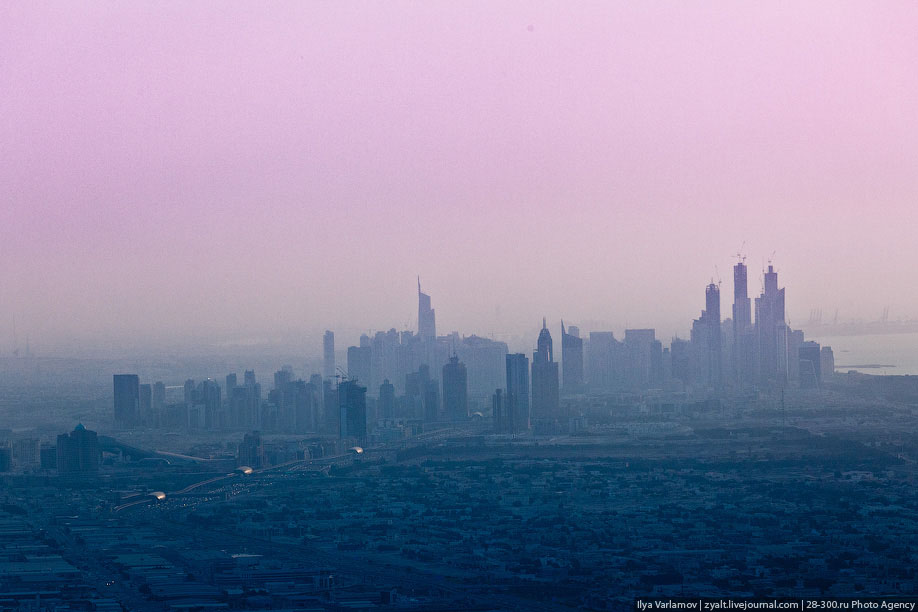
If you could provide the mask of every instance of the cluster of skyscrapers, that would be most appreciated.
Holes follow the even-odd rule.
[[[289,365],[274,374],[274,387],[265,397],[253,371],[245,371],[241,385],[235,373],[227,375],[223,388],[215,380],[185,381],[180,398],[168,402],[164,383],[140,384],[137,374],[114,375],[114,411],[116,423],[122,427],[151,426],[214,430],[235,429],[334,434],[363,441],[374,426],[386,427],[396,423],[438,423],[464,420],[473,416],[492,417],[497,432],[514,433],[562,424],[569,416],[562,411],[561,397],[606,393],[644,393],[650,390],[681,392],[711,396],[796,385],[814,387],[835,368],[830,348],[804,341],[802,331],[790,329],[785,316],[785,293],[771,264],[763,275],[763,290],[753,303],[748,294],[748,269],[741,259],[734,267],[734,300],[731,318],[721,319],[720,284],[712,282],[705,287],[705,308],[693,322],[688,340],[675,337],[665,349],[653,329],[627,329],[621,341],[610,331],[592,331],[583,339],[577,326],[561,324],[561,362],[555,360],[552,337],[544,318],[531,360],[524,354],[509,354],[507,344],[475,336],[461,337],[456,333],[437,337],[435,313],[429,296],[418,287],[418,332],[390,330],[360,337],[359,344],[346,349],[346,370],[336,367],[335,334],[328,330],[323,337],[322,371],[305,380],[295,378]]]

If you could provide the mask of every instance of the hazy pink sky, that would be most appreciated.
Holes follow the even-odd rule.
[[[732,297],[731,257],[745,240],[752,272],[774,252],[792,323],[805,320],[811,307],[874,319],[887,304],[892,318],[918,315],[916,224],[918,214],[918,2],[787,2],[313,2],[192,2],[5,2],[0,11],[0,350],[11,348],[13,317],[20,334],[48,347],[64,338],[112,342],[131,334],[176,339],[189,332],[213,338],[256,338],[286,330],[339,329],[340,344],[356,342],[356,330],[415,326],[415,276],[419,274],[437,309],[439,330],[486,333],[536,328],[542,319],[603,322],[620,334],[624,327],[656,326],[664,337],[688,329],[704,304],[704,287],[718,269],[723,281],[722,311],[728,314]]]

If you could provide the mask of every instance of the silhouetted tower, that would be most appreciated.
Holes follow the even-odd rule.
[[[396,401],[395,392],[395,387],[390,383],[388,379],[384,379],[384,381],[379,388],[379,394],[377,404],[379,417],[385,419],[393,419],[395,416],[395,405]]]
[[[114,406],[114,419],[117,426],[122,427],[130,427],[137,424],[139,413],[139,376],[135,374],[117,374],[113,376]]]
[[[507,354],[506,359],[506,383],[507,391],[504,400],[506,404],[505,408],[508,420],[508,431],[513,432],[527,431],[530,426],[529,372],[529,359],[523,354]]]
[[[340,413],[339,421],[340,425],[339,434],[341,438],[355,438],[359,444],[365,444],[367,432],[366,409],[366,388],[353,381],[347,380],[340,383],[337,388],[339,401]]]
[[[431,306],[431,300],[430,296],[422,292],[419,277],[418,280],[418,335],[423,340],[436,339],[435,311]]]
[[[778,289],[778,279],[773,267],[770,263],[764,277],[764,291],[755,301],[755,324],[757,372],[760,382],[783,386],[786,381],[787,371],[787,327],[785,321],[785,289]]]
[[[336,373],[335,352],[335,345],[334,332],[327,330],[324,335],[323,340],[323,376],[326,378],[330,378],[334,377]]]
[[[720,305],[720,290],[718,285],[712,282],[706,287],[706,311],[709,340],[709,352],[710,384],[715,388],[720,388],[722,384],[722,356],[723,352]]]
[[[821,348],[818,343],[811,341],[805,341],[798,347],[798,352],[800,379],[800,388],[817,388],[820,386],[822,377],[821,368]]]
[[[466,420],[468,416],[468,380],[466,367],[464,363],[460,362],[458,357],[454,355],[442,369],[443,391],[443,400],[446,417],[450,421]]]
[[[348,377],[353,380],[356,380],[365,385],[369,385],[371,378],[371,368],[372,358],[370,346],[350,346],[347,351],[347,367]]]
[[[553,342],[543,317],[543,327],[538,337],[537,348],[533,355],[532,368],[532,400],[531,416],[533,421],[551,421],[559,418],[559,382],[558,365],[553,359]]]
[[[576,393],[582,390],[584,382],[584,364],[583,341],[578,335],[573,333],[574,327],[569,328],[571,333],[566,332],[563,319],[561,323],[562,343],[562,382],[565,393]]]
[[[148,384],[139,384],[139,409],[137,419],[137,423],[150,425],[153,423],[152,414],[152,385]]]
[[[83,425],[79,423],[72,433],[59,435],[57,439],[57,470],[63,474],[92,474],[98,472],[101,459],[101,452],[96,432],[85,429]]]
[[[498,387],[492,397],[492,416],[495,433],[512,433],[512,424],[507,409],[506,397]]]
[[[754,362],[753,353],[754,340],[752,334],[751,301],[748,295],[747,268],[742,260],[734,266],[734,290],[733,319],[733,353],[732,374],[738,386],[742,388],[751,382]]]

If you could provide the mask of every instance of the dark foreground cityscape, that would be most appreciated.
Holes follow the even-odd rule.
[[[897,598],[918,593],[918,437],[918,379],[836,372],[832,349],[807,340],[785,322],[785,293],[771,264],[764,273],[762,295],[749,299],[746,265],[734,266],[732,317],[721,317],[720,284],[710,283],[688,339],[673,338],[665,348],[652,329],[627,329],[623,338],[559,322],[560,356],[546,321],[531,354],[510,354],[507,344],[476,336],[437,335],[432,299],[418,288],[418,333],[390,331],[364,337],[339,355],[332,330],[325,333],[320,373],[283,366],[264,384],[253,369],[202,380],[149,380],[144,373],[115,373],[108,396],[49,374],[62,366],[25,357],[4,360],[4,412],[9,424],[0,434],[0,610],[609,610],[632,609],[636,598]]]

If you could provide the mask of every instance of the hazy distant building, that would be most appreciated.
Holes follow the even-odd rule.
[[[279,370],[274,373],[274,390],[282,390],[287,384],[293,380],[293,374],[291,366],[285,366],[280,370]]]
[[[352,346],[347,348],[347,372],[349,380],[355,380],[364,385],[369,385],[371,381],[372,350],[370,346]]]
[[[422,390],[423,412],[425,422],[431,423],[441,421],[440,408],[440,398],[439,381],[435,379],[429,379],[426,383]]]
[[[227,426],[223,412],[222,393],[221,388],[217,382],[209,378],[199,384],[197,390],[197,401],[196,405],[200,407],[198,419],[200,419],[200,414],[203,414],[203,427],[208,430],[223,429]],[[200,420],[195,425],[200,426]]]
[[[451,421],[466,420],[469,414],[468,391],[468,380],[466,367],[464,363],[460,362],[458,356],[454,356],[442,367],[443,395],[443,402],[446,419]]]
[[[731,375],[736,385],[740,388],[744,388],[752,384],[754,371],[754,353],[755,341],[753,333],[751,307],[751,301],[748,295],[748,271],[743,261],[739,261],[734,267],[734,300],[732,316],[733,332],[733,345],[731,367]]]
[[[722,356],[723,352],[721,322],[720,293],[719,285],[712,282],[706,288],[706,307],[705,312],[706,320],[709,330],[709,340],[708,355],[710,375],[710,383],[716,390],[722,387]]]
[[[137,424],[139,416],[140,402],[139,377],[135,374],[114,374],[113,379],[114,403],[114,419],[117,427],[131,427]]]
[[[660,360],[654,358],[656,337],[654,329],[626,329],[624,340],[624,347],[626,355],[625,380],[626,387],[634,391],[645,389],[662,383],[662,351],[660,347]],[[655,363],[659,363],[659,381],[653,379],[658,377],[655,368]]]
[[[561,326],[562,348],[562,388],[567,394],[581,392],[584,385],[584,358],[583,341],[579,336],[579,330],[572,326],[566,331],[562,319]]]
[[[149,384],[139,384],[139,408],[137,422],[148,425],[152,424],[152,386]]]
[[[495,388],[503,388],[505,381],[505,358],[509,351],[506,343],[472,335],[464,338],[455,344],[455,351],[461,362],[467,366],[469,397],[485,402],[489,399]]]
[[[340,426],[339,434],[340,438],[355,438],[360,445],[366,443],[367,430],[366,387],[361,386],[355,381],[347,380],[338,384],[338,393],[340,412],[339,422]]]
[[[692,346],[690,341],[678,338],[673,338],[670,346],[671,374],[674,379],[682,383],[683,387],[692,383]]]
[[[325,379],[322,384],[323,405],[322,424],[322,428],[326,434],[340,434],[340,409],[338,391],[337,385],[333,384],[331,380]]]
[[[323,376],[327,378],[331,378],[335,376],[336,372],[335,353],[335,344],[334,333],[328,329],[323,336]]]
[[[559,378],[558,364],[553,360],[553,342],[549,331],[543,318],[543,327],[539,335],[537,343],[537,349],[534,353],[531,369],[531,420],[536,421],[554,421],[560,417]]]
[[[833,349],[829,346],[822,346],[820,354],[820,370],[823,380],[831,378],[835,372],[835,363]]]
[[[818,388],[821,383],[821,349],[818,343],[811,341],[806,341],[801,344],[798,350],[799,364],[799,378],[801,388]]]
[[[804,345],[805,339],[805,333],[801,330],[794,330],[786,326],[785,331],[786,357],[782,360],[786,363],[786,379],[791,382],[799,383],[801,379],[801,371],[799,357],[799,350]]]
[[[436,338],[435,310],[431,306],[431,300],[430,296],[422,292],[419,277],[418,280],[418,336],[423,340],[431,340]]]
[[[396,398],[394,386],[386,378],[380,386],[377,404],[378,417],[382,419],[395,419]]]
[[[502,392],[502,390],[498,388],[492,396],[492,417],[495,433],[512,433],[512,424],[509,414],[507,410],[508,406],[507,402],[505,401],[506,397]]]
[[[506,395],[504,399],[506,403],[505,409],[507,414],[508,431],[515,433],[526,431],[530,429],[529,360],[524,354],[508,354],[506,358]]]
[[[259,432],[255,431],[244,435],[243,442],[238,446],[237,450],[236,463],[237,467],[245,466],[255,469],[260,469],[267,466],[265,451]]]
[[[421,365],[416,372],[411,372],[405,375],[405,387],[404,401],[405,417],[413,419],[421,419],[425,417],[424,404],[424,395],[430,379],[429,374],[429,368],[425,365]]]
[[[611,390],[614,385],[613,369],[614,355],[617,343],[612,332],[595,331],[589,333],[589,385],[592,389],[604,391]]]
[[[59,435],[57,439],[57,449],[56,454],[58,471],[62,474],[92,474],[98,472],[101,460],[101,452],[96,432],[85,429],[83,425],[79,423],[72,433]]]
[[[294,432],[299,434],[316,432],[318,428],[318,389],[313,385],[302,380],[298,380],[291,383],[293,399],[294,423]]]
[[[153,426],[162,426],[163,415],[166,403],[166,389],[165,385],[162,381],[158,381],[153,384],[151,399],[151,408],[153,415]]]
[[[755,315],[756,367],[758,380],[763,384],[783,385],[786,381],[787,369],[785,306],[785,289],[778,289],[778,278],[773,266],[769,264],[767,271],[764,275],[764,289],[761,295],[755,299]]]
[[[701,388],[720,390],[722,383],[722,335],[720,315],[720,293],[719,288],[713,281],[705,289],[706,305],[699,318],[693,322],[691,338],[694,370],[693,383]]]

